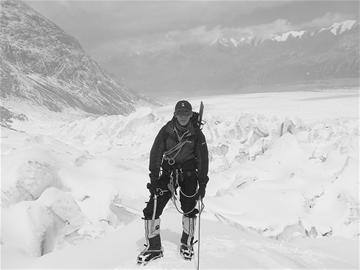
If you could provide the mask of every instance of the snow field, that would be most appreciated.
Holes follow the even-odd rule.
[[[244,269],[255,268],[259,269],[288,268],[292,269],[297,268],[343,268],[351,268],[357,264],[355,254],[337,254],[335,249],[331,248],[326,238],[311,245],[303,243],[301,238],[298,243],[291,243],[265,238],[254,232],[224,223],[219,231],[219,223],[204,216],[202,222],[201,235],[200,269]],[[88,239],[77,244],[58,251],[50,253],[35,260],[27,261],[26,267],[30,269],[44,269],[57,268],[61,269],[88,268],[99,268],[124,269],[135,268],[135,258],[143,248],[144,236],[138,233],[143,231],[143,223],[137,219],[118,230],[108,231],[106,235],[98,239]],[[161,220],[161,232],[164,251],[164,258],[147,265],[146,268],[155,269],[195,269],[197,262],[197,256],[192,262],[184,261],[179,254],[179,243],[181,235],[181,217],[172,209],[168,209]],[[341,238],[333,238],[336,244],[346,249],[355,248],[349,240]],[[20,265],[10,259],[11,250],[7,249],[9,265]],[[194,252],[197,254],[197,245]]]
[[[210,157],[210,180],[205,201],[206,207],[203,216],[204,268],[304,268],[330,267],[345,268],[357,267],[359,212],[358,141],[359,131],[357,110],[358,98],[357,93],[314,92],[310,93],[272,93],[204,98],[206,124],[203,130],[207,139]],[[137,254],[144,243],[141,217],[141,212],[148,195],[146,188],[148,158],[150,149],[157,132],[172,116],[173,104],[158,109],[140,108],[131,116],[73,117],[49,124],[47,120],[35,116],[36,128],[28,123],[15,122],[14,127],[26,133],[2,129],[2,210],[6,220],[2,225],[2,240],[7,267],[24,264],[36,267],[51,267],[56,263],[59,267],[132,268]],[[181,217],[174,216],[174,208],[170,202],[166,210],[171,217],[164,215],[162,229],[166,258],[152,265],[156,268],[194,268],[194,262],[188,263],[178,260],[178,243],[181,231]],[[349,252],[337,253],[334,247],[340,244]],[[34,261],[18,251],[35,256],[46,255]],[[102,258],[96,258],[95,253],[106,250]],[[191,101],[195,108],[199,101],[195,99]],[[213,229],[206,232],[207,225]],[[121,255],[125,249],[127,256]],[[242,259],[234,262],[234,257]]]

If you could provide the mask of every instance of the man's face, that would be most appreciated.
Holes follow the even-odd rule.
[[[186,111],[179,111],[175,113],[175,116],[177,120],[181,126],[185,126],[189,123],[190,119],[192,116],[192,112]]]

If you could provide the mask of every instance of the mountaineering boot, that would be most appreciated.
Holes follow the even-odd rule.
[[[180,253],[185,260],[191,260],[194,254],[193,243],[194,245],[193,239],[194,241],[195,225],[196,217],[189,217],[183,216],[182,220],[183,230],[181,240],[180,249]]]
[[[147,243],[145,244],[146,248],[138,255],[137,259],[137,263],[140,264],[145,265],[150,261],[154,260],[163,256],[163,252],[161,244],[160,231],[160,219],[157,219],[153,220],[145,220],[145,238]]]

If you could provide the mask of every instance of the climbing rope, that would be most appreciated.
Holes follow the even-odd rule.
[[[178,155],[180,152],[183,146],[187,143],[191,143],[192,142],[187,140],[182,142],[181,142],[176,145],[172,148],[164,153],[163,157],[164,158],[162,159],[167,161],[169,165],[173,165],[175,164],[175,160]]]
[[[179,209],[176,202],[177,199],[176,194],[176,187],[179,186],[178,183],[178,170],[175,170],[176,174],[175,181],[175,185],[174,182],[173,172],[171,172],[170,177],[170,183],[168,184],[168,188],[172,195],[171,194],[171,199],[176,209],[180,214],[185,215],[189,214],[196,209],[197,205],[195,204],[194,208],[187,212],[184,212]],[[201,225],[201,214],[205,206],[202,198],[199,198],[198,203],[199,218],[198,221],[198,240],[193,243],[198,243],[197,262],[197,270],[199,270],[200,266],[200,245]],[[190,198],[194,197],[198,192],[198,187],[195,193],[189,196],[182,192],[180,186],[180,191],[185,197]]]
[[[183,140],[186,136],[190,134],[189,130],[187,130],[184,134],[180,136],[178,132],[174,126],[174,132],[177,136],[177,138],[179,143],[169,150],[165,152],[164,151],[163,160],[167,161],[169,165],[173,165],[175,164],[175,160],[184,145],[188,143],[191,143],[191,141],[187,140],[183,141]]]
[[[168,185],[168,188],[172,194],[171,199],[177,211],[181,214],[185,215],[189,214],[196,209],[196,203],[195,205],[190,211],[186,212],[181,211],[177,205],[176,201],[177,199],[176,195],[177,195],[176,191],[176,187],[179,186],[178,180],[179,174],[177,169],[175,170],[176,174],[175,179],[175,184],[174,181],[173,172],[171,172],[170,177],[170,181]],[[188,195],[181,191],[181,187],[180,189],[180,193],[184,195],[184,196],[188,198],[192,198],[196,196],[198,192],[198,187],[194,194],[190,195]]]

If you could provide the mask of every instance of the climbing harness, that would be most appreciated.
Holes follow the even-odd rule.
[[[177,211],[181,214],[186,215],[190,213],[196,209],[196,203],[195,205],[190,211],[186,212],[181,211],[177,205],[176,201],[178,200],[176,190],[178,186],[179,188],[179,170],[180,170],[181,175],[182,177],[182,169],[181,169],[176,169],[174,170],[173,170],[170,175],[170,181],[168,185],[168,188],[171,193],[172,194],[171,199]],[[185,194],[180,187],[180,193],[187,198],[193,198],[197,195],[198,191],[198,187],[196,190],[194,194],[190,195]],[[174,172],[175,171],[175,180],[174,177]]]

